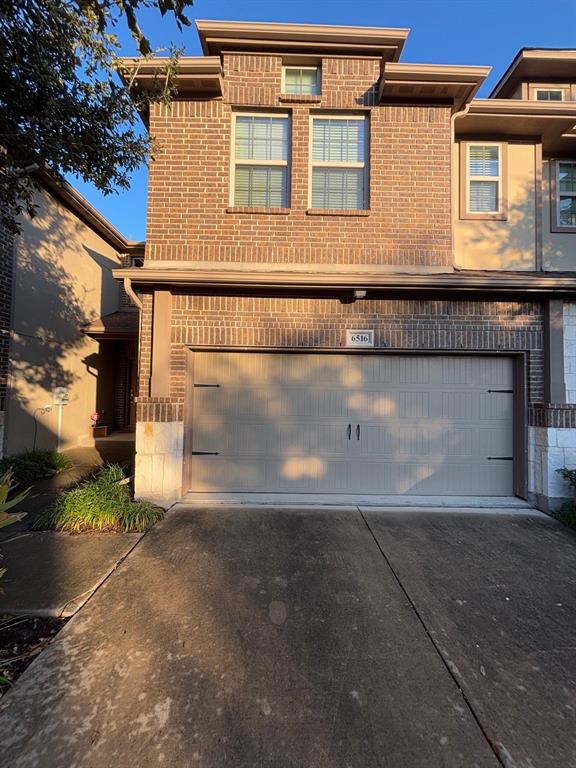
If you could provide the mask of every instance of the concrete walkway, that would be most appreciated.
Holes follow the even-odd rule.
[[[72,616],[86,601],[142,537],[142,533],[85,533],[79,535],[48,531],[16,533],[2,543],[2,567],[6,569],[0,594],[0,614],[37,616],[61,618]]]
[[[551,519],[539,515],[400,511],[360,511],[357,507],[309,510],[247,509],[190,510],[180,506],[146,536],[31,667],[0,704],[0,739],[3,762],[13,768],[112,768],[257,766],[267,768],[407,768],[515,766],[544,768],[576,766],[576,622],[576,537]]]
[[[27,513],[23,519],[0,530],[1,565],[8,570],[2,580],[0,595],[0,614],[63,617],[71,616],[77,611],[140,539],[142,534],[129,534],[101,533],[74,535],[63,533],[29,531],[34,519],[50,505],[58,495],[90,475],[105,463],[116,462],[129,466],[133,463],[134,447],[134,436],[127,433],[120,433],[96,442],[96,446],[71,449],[65,453],[72,463],[70,468],[35,483],[29,495],[14,511]]]

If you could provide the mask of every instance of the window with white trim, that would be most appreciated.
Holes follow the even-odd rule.
[[[368,119],[364,116],[313,116],[312,121],[310,202],[312,209],[368,209]]]
[[[499,214],[502,210],[502,154],[501,145],[494,143],[488,143],[476,144],[472,143],[467,145],[467,212],[473,214]]]
[[[557,206],[557,223],[559,227],[576,227],[576,161],[563,161],[559,160],[556,165],[557,171],[557,183],[556,185],[558,197]]]
[[[233,206],[247,207],[285,208],[289,206],[289,171],[290,117],[285,114],[236,114],[234,117]]]
[[[564,89],[536,88],[534,90],[535,95],[535,99],[539,101],[564,101]]]
[[[307,95],[319,95],[321,91],[321,72],[319,67],[283,67],[283,84],[282,91],[284,94]]]

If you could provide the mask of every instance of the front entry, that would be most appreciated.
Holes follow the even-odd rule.
[[[195,352],[190,396],[192,421],[189,440],[191,492],[459,495],[513,495],[513,362],[507,357],[418,355]]]

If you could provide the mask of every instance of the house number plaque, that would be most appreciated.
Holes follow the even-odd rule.
[[[374,330],[346,330],[346,347],[374,347]]]

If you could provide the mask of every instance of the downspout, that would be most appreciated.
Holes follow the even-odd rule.
[[[135,292],[132,287],[132,282],[130,277],[126,276],[123,279],[123,286],[126,293],[132,301],[135,306],[141,311],[143,307],[143,304],[141,300]]]
[[[455,241],[455,225],[456,215],[455,202],[454,198],[459,196],[459,178],[456,179],[456,186],[454,183],[454,175],[453,170],[455,138],[455,122],[457,118],[465,116],[469,110],[471,105],[469,101],[463,109],[452,114],[451,119],[450,153],[450,174],[451,204],[451,220],[452,260],[453,270],[458,270],[455,263],[456,256]]]

